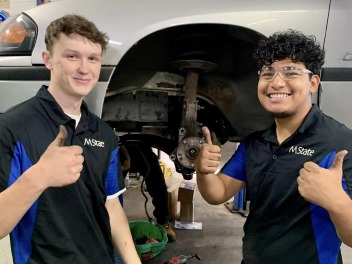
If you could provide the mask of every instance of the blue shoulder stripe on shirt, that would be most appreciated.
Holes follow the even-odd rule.
[[[119,160],[118,156],[119,154],[118,152],[119,148],[117,148],[112,152],[111,156],[110,165],[108,170],[105,184],[107,196],[116,194],[117,193],[120,191],[120,187],[118,181],[118,174]]]
[[[337,235],[335,227],[332,222],[328,213],[325,209],[321,207],[311,203],[310,206],[311,219],[317,247],[317,251],[319,259],[319,264],[328,264],[337,263],[337,261],[341,243]],[[333,151],[326,156],[319,162],[319,166],[326,169],[330,168],[337,153]]]
[[[241,143],[234,154],[221,170],[221,174],[222,173],[236,179],[241,181],[245,181],[246,180],[245,171],[245,156],[244,143]]]
[[[13,230],[10,235],[12,240],[13,246],[13,251],[14,263],[23,264],[27,263],[32,250],[31,241],[37,210],[37,200],[25,214],[20,221]],[[32,166],[32,164],[26,152],[24,147],[21,143],[17,142],[15,146],[14,154],[12,160],[8,187],[12,185],[26,170]]]

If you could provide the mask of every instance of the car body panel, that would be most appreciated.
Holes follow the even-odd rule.
[[[32,64],[42,64],[41,53],[44,47],[44,31],[51,21],[68,13],[75,13],[80,14],[93,21],[100,28],[106,31],[111,39],[109,48],[104,59],[104,65],[116,65],[125,52],[141,39],[150,34],[161,29],[184,24],[215,23],[235,25],[249,28],[267,36],[276,31],[284,30],[291,28],[302,31],[307,34],[315,35],[319,41],[323,43],[329,0],[298,1],[283,4],[280,0],[264,1],[233,1],[229,0],[215,1],[208,0],[204,1],[171,1],[155,0],[151,1],[139,0],[135,1],[105,0],[103,6],[99,1],[79,0],[64,0],[35,8],[26,12],[38,24],[38,39],[32,57]]]
[[[325,43],[326,55],[326,59],[324,66],[326,68],[332,67],[339,68],[339,67],[346,68],[352,68],[352,58],[349,60],[343,60],[347,52],[352,52],[352,40],[350,26],[348,26],[352,24],[352,1],[332,1],[330,14],[329,15],[329,20],[327,28],[327,35]]]
[[[322,79],[322,86],[320,106],[324,113],[337,119],[352,129],[352,119],[349,113],[352,113],[352,105],[350,101],[352,94],[352,40],[350,26],[352,23],[352,1],[332,1],[331,4],[331,11],[330,11],[325,44],[326,56],[324,67],[325,71],[329,69],[329,74],[323,74]]]

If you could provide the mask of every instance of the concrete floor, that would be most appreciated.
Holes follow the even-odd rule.
[[[153,259],[144,263],[153,264],[159,264],[163,263],[174,256],[198,254],[202,258],[201,262],[194,258],[188,260],[187,263],[225,263],[239,264],[241,261],[242,228],[245,218],[238,214],[231,213],[224,205],[212,206],[208,204],[203,200],[198,192],[196,192],[195,201],[195,222],[202,222],[202,230],[186,230],[174,229],[177,236],[176,242],[168,244],[160,254]],[[128,189],[126,194],[125,207],[129,219],[148,219],[145,215],[143,203],[144,197],[140,195],[140,191],[138,187],[137,189]],[[153,208],[148,201],[148,209],[149,215],[152,215]]]
[[[202,230],[183,230],[175,229],[177,236],[177,242],[167,244],[163,251],[156,257],[143,263],[150,264],[161,264],[174,256],[198,254],[203,259],[200,261],[194,258],[187,260],[189,264],[195,263],[216,264],[214,263],[231,264],[240,264],[241,260],[241,252],[243,231],[242,228],[245,221],[244,217],[238,214],[231,213],[224,205],[213,206],[208,204],[203,200],[198,191],[196,191],[195,200],[195,222],[202,222]],[[131,178],[131,187],[124,193],[124,207],[129,220],[148,220],[144,208],[144,203],[145,199],[142,195],[136,179]],[[8,237],[0,241],[0,264],[13,264],[9,244]],[[342,249],[344,264],[352,264],[352,249],[343,245]],[[223,157],[222,162],[225,162],[232,154],[234,148],[234,144],[227,144],[222,147],[223,151],[222,155]],[[166,182],[171,185],[176,182],[181,182],[183,177],[179,174],[174,172],[171,177]],[[150,198],[147,207],[148,213],[152,217],[153,208]],[[162,160],[166,162],[168,167],[173,168],[173,164],[169,161],[168,157],[162,155]]]

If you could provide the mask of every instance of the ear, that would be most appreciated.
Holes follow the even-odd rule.
[[[320,77],[317,75],[313,75],[311,78],[310,82],[311,82],[310,92],[312,93],[316,92],[319,86],[320,82]]]
[[[52,66],[51,57],[50,53],[47,51],[43,51],[42,54],[42,58],[44,63],[47,68],[47,69],[52,70]]]

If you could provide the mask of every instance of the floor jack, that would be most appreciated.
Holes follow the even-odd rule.
[[[197,254],[192,254],[194,255],[187,255],[189,256],[184,255],[176,256],[172,258],[167,262],[163,263],[166,264],[179,264],[186,263],[187,260],[194,257],[198,259],[198,260],[202,260],[201,259]]]

